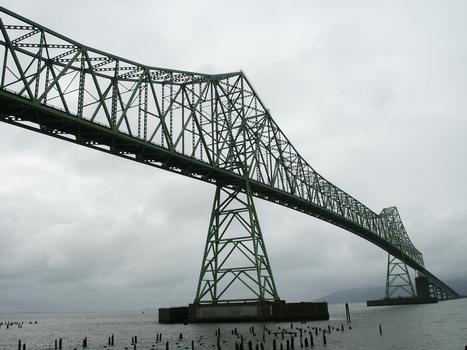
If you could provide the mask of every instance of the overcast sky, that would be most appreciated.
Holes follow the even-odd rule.
[[[396,204],[413,243],[423,253],[426,267],[443,280],[467,276],[467,265],[467,163],[467,1],[453,1],[137,1],[81,0],[79,4],[61,0],[3,0],[1,5],[84,44],[149,65],[211,73],[243,70],[279,125],[300,152],[318,172],[377,212]],[[214,186],[0,123],[0,311],[73,310],[116,310],[188,304],[194,298],[214,190]],[[342,229],[302,214],[257,199],[257,209],[279,294],[284,300],[313,300],[338,289],[385,284],[386,252]]]

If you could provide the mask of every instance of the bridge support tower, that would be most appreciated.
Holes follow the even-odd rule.
[[[197,322],[282,321],[329,320],[327,302],[310,302],[288,303],[279,299],[251,191],[247,180],[245,192],[238,188],[223,186],[217,183],[214,199],[195,300],[187,307],[159,309],[159,323]]]
[[[194,303],[199,304],[205,303],[212,304],[231,302],[266,301],[278,301],[279,299],[261,230],[252,195],[247,184],[247,190],[244,194],[238,189],[233,189],[217,184],[200,273],[197,291]],[[232,296],[244,293],[242,298]]]
[[[419,274],[415,279],[416,292],[406,263],[388,253],[387,265],[386,284],[385,295],[384,299],[367,301],[367,306],[383,306],[396,305],[415,304],[436,303],[438,299],[435,295],[436,291],[431,286],[427,278]]]
[[[412,298],[416,297],[415,291],[413,286],[411,277],[409,273],[407,265],[402,261],[388,253],[388,257],[387,272],[386,280],[385,299],[389,299],[394,296],[412,297]]]

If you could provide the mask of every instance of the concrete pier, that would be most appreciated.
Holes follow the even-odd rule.
[[[159,316],[159,323],[164,323],[168,324],[173,323],[188,323],[189,319],[189,312],[188,307],[172,307],[168,308],[159,308],[158,312]]]
[[[430,293],[429,282],[427,278],[423,276],[419,276],[415,278],[416,292],[418,297],[426,299],[432,297]]]
[[[367,301],[367,306],[384,306],[403,305],[420,304],[437,303],[438,301],[437,299],[433,298],[406,297],[405,297],[401,297],[397,298],[388,298],[376,300],[371,300]]]
[[[326,302],[307,302],[287,303],[284,301],[276,301],[274,302],[256,302],[236,303],[214,304],[191,304],[187,307],[163,308],[159,308],[159,323],[195,323],[228,322],[285,321],[300,321],[329,320],[328,306]]]
[[[367,306],[386,306],[399,305],[420,304],[437,303],[438,299],[431,296],[429,286],[429,282],[427,278],[423,276],[419,276],[415,278],[416,289],[417,297],[405,297],[391,298],[387,298],[376,300],[371,300],[367,301]]]

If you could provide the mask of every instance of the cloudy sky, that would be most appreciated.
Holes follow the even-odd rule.
[[[83,0],[79,4],[56,0],[3,0],[1,5],[84,44],[150,65],[211,73],[243,70],[283,131],[317,171],[376,211],[396,204],[414,245],[423,252],[426,266],[443,280],[467,276],[467,163],[467,3],[463,1],[233,1],[137,1]],[[187,304],[194,296],[214,191],[213,186],[0,123],[0,311],[81,310],[117,310]],[[258,200],[257,208],[280,296],[287,300],[312,300],[342,288],[381,285],[385,283],[386,252],[343,230],[310,217]]]

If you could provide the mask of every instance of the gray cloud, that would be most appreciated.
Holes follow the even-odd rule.
[[[71,11],[68,2],[52,0],[40,1],[5,0],[2,5],[76,40],[111,53],[156,66],[213,72],[243,70],[285,133],[313,167],[330,180],[377,211],[387,206],[397,205],[412,240],[424,254],[426,265],[443,279],[465,276],[467,241],[464,234],[467,218],[466,155],[467,29],[464,21],[467,5],[464,1],[336,2],[330,1],[281,3],[277,2],[181,2],[140,1],[140,11],[128,11],[127,1],[83,1]],[[9,126],[1,123],[0,127],[0,310],[120,309],[190,303],[194,296],[214,190],[213,186]],[[384,284],[386,256],[380,249],[340,229],[310,217],[257,200],[257,208],[279,291],[284,299],[311,300],[340,288]]]

